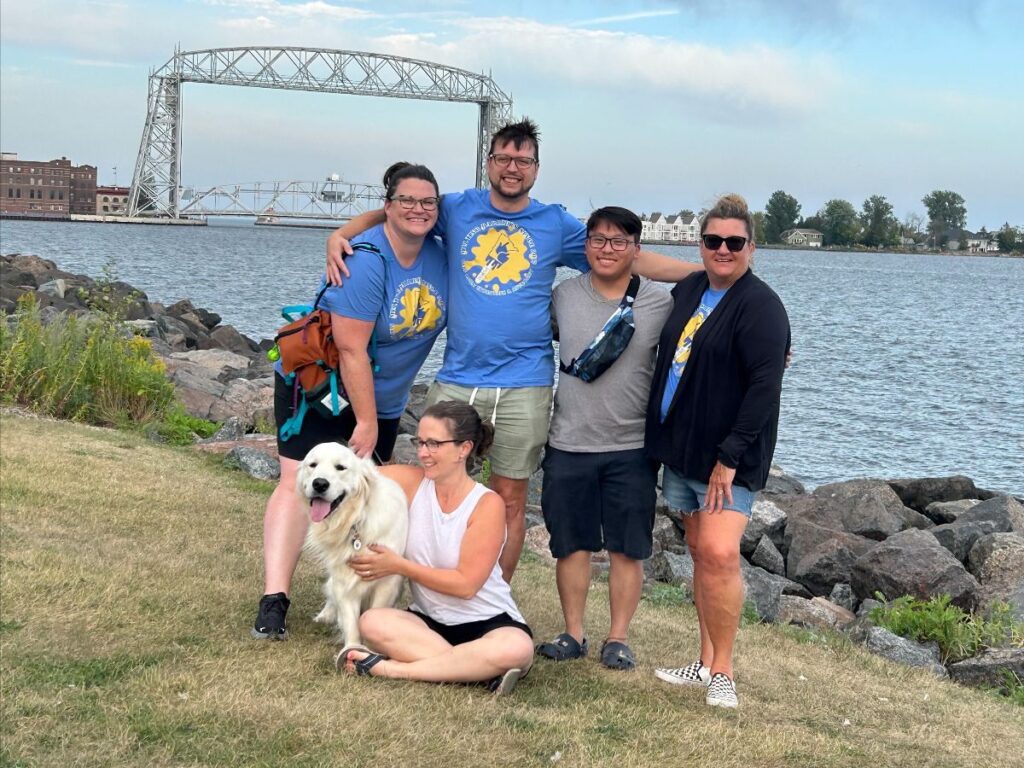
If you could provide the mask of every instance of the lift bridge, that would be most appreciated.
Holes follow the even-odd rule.
[[[256,216],[259,223],[276,223],[282,219],[347,220],[363,212],[381,207],[386,189],[379,185],[346,182],[334,174],[325,181],[289,181],[257,182],[217,186],[206,188],[180,187],[178,217],[235,216]]]
[[[344,218],[380,205],[382,188],[366,184],[356,184],[330,179],[325,182],[267,182],[200,189],[181,186],[181,84],[188,82],[470,103],[479,104],[476,164],[476,186],[485,187],[487,155],[491,134],[512,116],[512,100],[488,76],[425,61],[373,53],[294,47],[245,47],[176,52],[170,61],[149,75],[147,115],[129,194],[128,216],[175,218],[206,215],[269,215],[297,218]]]

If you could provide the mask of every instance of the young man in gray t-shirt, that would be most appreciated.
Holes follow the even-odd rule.
[[[629,287],[643,224],[636,215],[624,208],[610,207],[594,211],[587,224],[586,256],[592,270],[559,284],[553,292],[552,315],[558,328],[561,369],[543,468],[542,506],[553,556],[557,559],[556,580],[565,621],[565,632],[538,647],[539,655],[559,661],[582,657],[589,649],[584,633],[584,611],[590,583],[592,552],[608,550],[610,561],[609,583],[611,620],[609,635],[601,650],[601,663],[613,669],[633,669],[636,660],[627,642],[628,627],[639,602],[643,580],[642,561],[651,555],[656,491],[656,466],[643,455],[645,417],[659,334],[672,306],[670,295],[660,285],[641,279],[632,306],[635,331],[619,357],[597,379],[586,381],[567,369],[595,339],[622,303]]]

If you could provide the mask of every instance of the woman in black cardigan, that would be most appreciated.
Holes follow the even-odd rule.
[[[743,601],[739,543],[751,513],[755,492],[765,486],[776,441],[782,379],[790,337],[788,317],[779,297],[749,269],[754,250],[752,217],[742,196],[731,195],[721,198],[703,219],[700,250],[705,269],[678,283],[673,291],[674,308],[662,332],[647,418],[646,445],[651,455],[664,464],[663,492],[670,505],[681,513],[694,565],[694,595],[701,637],[700,658],[685,667],[656,669],[656,675],[669,683],[706,686],[706,704],[731,708],[738,706],[731,659]]]

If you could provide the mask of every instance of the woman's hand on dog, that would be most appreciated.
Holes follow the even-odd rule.
[[[372,544],[366,549],[370,550],[365,554],[350,559],[349,566],[364,580],[373,580],[392,575],[404,575],[401,570],[405,559],[384,545]]]

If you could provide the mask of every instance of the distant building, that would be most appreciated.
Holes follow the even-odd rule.
[[[699,220],[692,212],[682,211],[677,214],[664,215],[658,211],[641,217],[643,228],[641,239],[647,241],[662,241],[694,244],[698,241],[700,225]]]
[[[965,230],[960,235],[966,240],[966,250],[971,253],[999,253],[999,246],[995,236],[983,231],[973,234]]]
[[[788,245],[802,247],[821,247],[823,243],[823,234],[818,230],[802,228],[788,229],[781,233],[780,237],[782,242]]]
[[[71,213],[95,214],[96,166],[73,166],[67,158],[48,161],[19,160],[17,153],[0,153],[0,214],[33,218],[67,219]]]
[[[96,186],[95,215],[125,215],[129,196],[130,188],[115,186]]]

